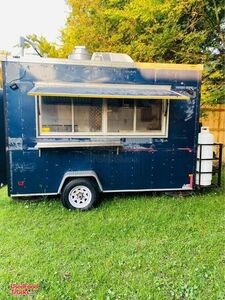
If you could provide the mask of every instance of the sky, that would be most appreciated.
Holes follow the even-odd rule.
[[[42,35],[52,42],[59,42],[60,29],[64,28],[69,9],[64,0],[0,0],[0,50],[6,50],[14,54],[18,49],[14,47],[19,41],[20,36],[25,36],[29,34],[37,34],[38,36]]]

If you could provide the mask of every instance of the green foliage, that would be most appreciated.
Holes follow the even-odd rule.
[[[44,56],[54,57],[58,57],[58,53],[57,49],[58,49],[57,45],[54,43],[52,43],[48,42],[46,38],[42,36],[40,37],[34,34],[30,35],[28,35],[27,38],[31,41],[37,44],[38,44],[38,48],[40,49],[40,53]],[[27,43],[27,47],[30,47],[29,43],[28,45]]]
[[[108,196],[97,209],[87,212],[72,212],[63,208],[60,202],[52,199],[20,200],[12,200],[6,196],[6,189],[0,189],[0,299],[15,299],[10,293],[9,285],[14,284],[37,284],[41,286],[35,294],[28,299],[86,299],[136,299],[140,300],[155,299],[206,299],[215,300],[224,299],[224,212],[225,208],[224,195],[225,189],[211,191],[210,193],[182,198],[172,198],[164,196],[141,195],[125,196]]]
[[[152,62],[166,62],[200,64],[205,64],[205,69],[203,79],[203,102],[211,103],[215,103],[224,101],[223,85],[224,77],[224,71],[223,73],[225,47],[224,42],[225,23],[224,12],[224,3],[220,0],[141,0],[118,0],[66,0],[71,9],[65,28],[61,33],[62,45],[59,49],[54,45],[49,44],[44,38],[41,38],[39,43],[43,52],[47,53],[51,56],[66,57],[73,49],[75,45],[86,45],[90,51],[102,51],[123,52],[129,54],[135,61]]]

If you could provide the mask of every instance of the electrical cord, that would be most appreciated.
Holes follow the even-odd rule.
[[[11,80],[9,83],[9,84],[14,83],[17,81],[22,80],[26,75],[26,70],[24,70],[24,72],[22,76],[16,79]]]

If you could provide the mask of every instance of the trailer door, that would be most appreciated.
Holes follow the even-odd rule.
[[[4,184],[6,184],[6,161],[5,142],[5,137],[4,120],[4,116],[3,97],[3,91],[4,90],[0,89],[0,187]]]

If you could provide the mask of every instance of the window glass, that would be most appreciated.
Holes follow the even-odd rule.
[[[69,133],[69,134],[84,133],[109,134],[113,135],[117,134],[151,134],[151,131],[158,131],[163,133],[165,130],[162,119],[163,101],[161,100],[108,99],[85,98],[55,97],[42,97],[39,106],[39,112],[40,134],[46,134]]]
[[[101,132],[102,130],[102,100],[100,99],[86,99],[78,98],[80,99],[75,99],[73,100],[74,106],[74,131],[77,132]]]
[[[114,100],[108,100],[107,114],[108,132],[131,132],[133,131],[134,117],[134,100],[133,100],[112,99]]]
[[[41,127],[41,133],[56,132],[71,132],[72,130],[72,113],[71,100],[70,98],[54,97],[42,97],[41,114],[42,118]]]
[[[136,107],[136,131],[143,132],[147,132],[153,130],[161,130],[162,126],[162,101],[158,100],[137,100]]]

